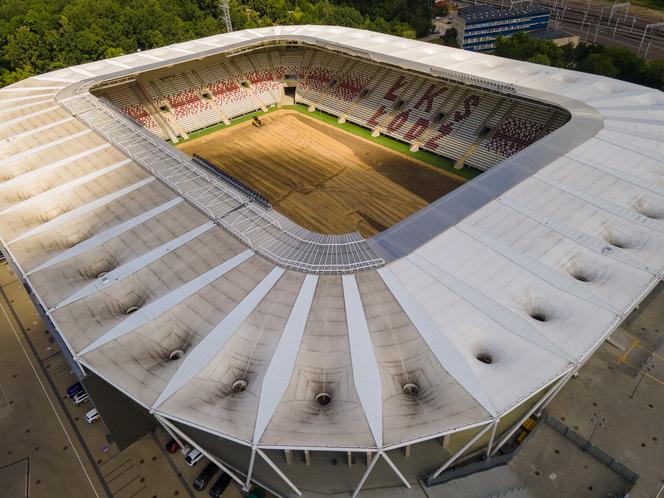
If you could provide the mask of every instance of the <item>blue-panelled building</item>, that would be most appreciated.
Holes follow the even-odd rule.
[[[508,9],[503,9],[489,5],[472,5],[459,9],[458,15],[453,18],[451,25],[457,29],[457,41],[460,47],[468,50],[485,52],[495,50],[495,44],[498,36],[509,36],[518,32],[529,32],[547,29],[550,18],[550,9],[544,6],[533,4],[528,4]]]

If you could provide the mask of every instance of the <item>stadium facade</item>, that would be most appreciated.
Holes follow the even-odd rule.
[[[345,27],[287,26],[234,32],[46,73],[0,90],[0,234],[4,254],[82,372],[93,373],[151,412],[169,432],[200,447],[240,483],[256,482],[281,496],[358,493],[361,489],[397,484],[410,487],[421,476],[434,477],[467,458],[495,456],[526,419],[544,406],[661,280],[664,271],[664,93],[594,75],[535,65]],[[196,118],[213,107],[217,121],[234,117],[236,85],[259,110],[268,94],[303,85],[299,99],[315,108],[342,86],[352,64],[378,67],[341,108],[326,111],[461,161],[476,156],[476,165],[489,170],[405,220],[365,241],[359,234],[325,235],[306,230],[209,174],[163,140],[187,136],[189,114],[178,114],[181,92],[150,95],[146,81],[173,81],[183,73],[196,95]],[[394,122],[404,109],[422,109],[417,104],[434,83],[452,94],[429,106],[425,118],[415,112]],[[279,85],[258,85],[240,65],[240,58],[254,53],[252,71],[268,71]],[[200,76],[208,69],[234,71],[232,93]],[[303,70],[274,70],[290,50],[307,51]],[[313,69],[318,57],[341,58],[337,78]],[[120,102],[112,88],[139,85],[131,91],[140,104]],[[375,86],[389,78],[420,78],[401,82],[399,91]],[[362,102],[376,104],[373,113],[353,112]],[[371,99],[376,91],[393,107]],[[381,120],[369,121],[385,105]]]

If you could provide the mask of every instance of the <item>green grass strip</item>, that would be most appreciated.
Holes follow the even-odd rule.
[[[449,172],[462,178],[471,179],[482,173],[472,168],[454,169],[454,161],[424,150],[420,150],[417,152],[412,152],[409,145],[389,137],[382,135],[374,138],[371,134],[371,130],[350,122],[342,123],[338,123],[338,118],[322,111],[309,112],[306,105],[297,105],[283,106],[282,109],[289,109],[297,111],[353,134],[413,158]]]
[[[269,108],[267,112],[257,111],[232,119],[229,125],[221,123],[217,125],[191,133],[187,140],[180,140],[179,144],[202,137],[228,127],[250,120],[255,116],[261,116],[281,109],[285,109],[297,111],[367,140],[378,144],[400,153],[449,172],[457,176],[467,179],[471,179],[482,173],[472,168],[454,169],[454,161],[424,150],[412,152],[409,145],[389,137],[382,135],[374,138],[371,134],[371,130],[350,122],[339,123],[338,118],[322,111],[309,112],[306,105],[296,104],[279,107],[275,106]]]

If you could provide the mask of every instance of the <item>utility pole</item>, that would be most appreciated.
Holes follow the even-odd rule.
[[[640,53],[643,44],[647,34],[648,30],[654,31],[656,28],[660,28],[664,27],[664,22],[656,22],[658,23],[654,23],[646,25],[644,29],[640,44],[638,49],[637,54]]]
[[[594,427],[583,450],[586,453],[591,446],[591,442],[594,435],[598,427],[603,427],[606,425],[607,419],[601,415],[595,412],[590,419],[591,422],[594,423]]]
[[[232,32],[233,30],[230,15],[228,0],[220,0],[220,5],[224,20],[226,28],[226,32]]]

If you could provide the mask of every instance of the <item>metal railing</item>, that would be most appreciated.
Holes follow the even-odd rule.
[[[375,255],[364,238],[358,232],[341,235],[329,235],[312,232],[271,210],[259,205],[248,196],[216,178],[186,155],[150,133],[121,113],[109,103],[90,94],[89,88],[98,82],[77,83],[61,91],[56,97],[59,104],[148,172],[254,251],[280,266],[309,273],[342,274],[382,267],[385,263],[383,259]]]

